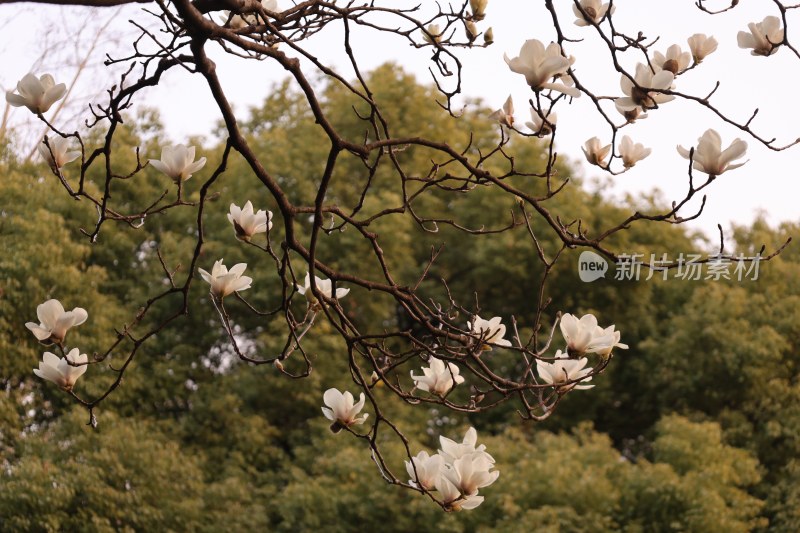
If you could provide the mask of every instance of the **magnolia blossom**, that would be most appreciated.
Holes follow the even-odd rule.
[[[692,54],[689,52],[683,52],[680,46],[676,44],[670,46],[665,54],[658,52],[654,52],[653,63],[660,69],[668,71],[676,75],[678,75],[689,67],[692,59]]]
[[[629,345],[619,342],[621,337],[621,332],[615,330],[615,325],[604,328],[597,326],[592,341],[585,352],[590,353],[595,353],[604,358],[608,357],[614,348],[628,349]]]
[[[74,348],[63,358],[59,358],[55,354],[48,352],[43,353],[43,359],[39,364],[38,369],[33,369],[34,374],[43,379],[48,380],[56,384],[64,390],[69,391],[73,388],[77,379],[85,373],[87,369],[88,358],[86,354],[81,354],[78,348]],[[73,363],[81,366],[73,366],[69,363]]]
[[[300,294],[305,296],[310,306],[317,306],[319,303],[311,288],[310,274],[308,272],[305,277],[303,286],[296,284],[296,289]],[[327,298],[334,298],[332,288],[332,283],[330,279],[322,279],[314,275],[315,280],[315,284],[318,291]],[[335,298],[340,299],[349,293],[350,289],[348,288],[337,288],[335,292]]]
[[[44,141],[36,147],[38,152],[51,169],[57,170],[61,168],[66,164],[80,157],[82,151],[69,151],[69,139],[60,136],[56,136],[52,138],[48,137],[46,145]]]
[[[536,91],[547,89],[558,91],[574,97],[580,96],[580,92],[577,88],[569,86],[569,82],[565,83],[555,83],[548,80],[567,76],[572,61],[563,55],[561,48],[558,43],[551,43],[546,47],[538,40],[532,39],[526,41],[522,46],[518,57],[510,58],[504,53],[504,58],[511,71],[524,75],[529,86]]]
[[[241,29],[251,25],[254,25],[258,23],[258,18],[253,14],[243,15],[234,14],[230,19],[228,25],[233,29]],[[275,12],[279,11],[278,9],[277,0],[261,0],[261,4],[264,9],[268,11]],[[231,12],[228,12],[229,17]]]
[[[485,11],[489,0],[470,0],[470,6],[472,13],[472,18],[478,21],[482,20],[485,16]]]
[[[574,3],[572,7],[574,14],[579,18],[575,20],[575,24],[579,26],[587,26],[593,23],[599,23],[607,13],[613,14],[616,6],[612,6],[610,12],[609,11],[609,3],[601,4],[601,0],[580,0],[580,4],[586,14],[585,16]]]
[[[579,319],[568,313],[562,316],[559,324],[563,336],[567,344],[567,350],[570,355],[583,355],[587,353],[596,353],[607,354],[616,346],[627,348],[625,344],[619,344],[620,333],[614,330],[614,326],[604,329],[598,326],[596,318],[593,314],[587,314]]]
[[[326,406],[321,407],[324,416],[333,422],[330,428],[333,433],[337,433],[343,429],[358,424],[363,424],[370,415],[364,414],[359,417],[355,416],[363,409],[365,402],[365,397],[362,391],[358,403],[354,403],[354,397],[349,391],[341,392],[335,388],[331,388],[326,391],[323,396],[323,400]]]
[[[242,275],[247,267],[246,263],[241,263],[234,265],[229,271],[223,263],[223,258],[214,263],[211,274],[200,267],[198,270],[203,279],[211,285],[211,293],[218,298],[222,298],[234,292],[245,290],[251,287],[252,278],[247,276]]]
[[[450,511],[459,511],[463,509],[473,509],[479,506],[484,500],[484,496],[474,495],[463,495],[456,486],[445,475],[440,475],[436,481],[435,488],[440,494],[442,501],[445,505],[446,509]]]
[[[6,92],[6,99],[9,104],[15,107],[26,106],[32,113],[41,114],[47,112],[54,103],[64,97],[67,91],[64,83],[56,84],[53,77],[49,74],[45,74],[38,78],[34,75],[30,73],[22,78],[17,84],[16,90],[18,94],[14,94],[14,90]]]
[[[248,200],[242,208],[232,203],[230,206],[230,212],[228,215],[228,219],[233,225],[236,237],[242,241],[249,242],[253,235],[260,233],[265,233],[272,228],[272,213],[264,210],[260,210],[254,213],[252,203]]]
[[[531,113],[532,121],[526,122],[526,126],[539,136],[543,136],[551,134],[556,124],[557,118],[557,114],[549,111],[542,119],[541,112],[534,108],[531,108],[530,113]]]
[[[421,451],[409,461],[405,461],[407,471],[410,477],[409,482],[412,486],[417,486],[425,490],[434,490],[437,481],[444,467],[444,458],[438,454],[430,455],[425,451]]]
[[[626,111],[631,111],[637,108],[646,109],[652,109],[663,103],[673,100],[674,96],[660,93],[655,91],[667,90],[671,88],[674,80],[674,74],[667,70],[661,70],[654,74],[646,64],[638,63],[634,78],[636,85],[626,75],[622,76],[620,84],[625,97],[615,99],[616,108]]]
[[[437,491],[439,499],[447,510],[452,511],[475,508],[483,502],[484,498],[478,495],[478,490],[495,482],[499,475],[499,471],[491,471],[495,466],[495,459],[486,452],[484,444],[476,447],[477,433],[474,428],[469,428],[462,443],[457,443],[443,436],[439,436],[442,448],[437,454],[429,455],[427,451],[422,451],[405,463],[410,478],[409,483],[413,486],[419,487],[427,491]]]
[[[439,24],[430,24],[427,28],[427,32],[423,32],[423,39],[430,44],[434,45],[440,43],[442,33]]]
[[[632,123],[639,119],[644,119],[648,117],[647,113],[644,113],[641,108],[635,107],[632,109],[623,109],[615,99],[615,106],[617,110],[626,120],[626,122]]]
[[[628,135],[623,136],[619,146],[619,154],[623,161],[623,166],[626,168],[631,168],[639,161],[649,156],[651,152],[651,148],[645,148],[643,144],[639,143],[634,143]]]
[[[718,133],[713,129],[708,129],[698,140],[698,144],[692,156],[693,162],[693,168],[710,175],[718,176],[727,170],[736,169],[747,162],[732,164],[733,161],[744,156],[747,148],[747,143],[739,138],[735,139],[727,149],[721,151],[721,139]],[[679,145],[677,149],[681,156],[690,159],[690,151]]]
[[[204,156],[195,162],[195,146],[186,147],[183,143],[173,146],[166,146],[162,148],[161,156],[161,160],[149,159],[151,165],[171,178],[177,184],[187,180],[191,177],[193,173],[199,171],[206,163],[206,159]]]
[[[717,40],[712,36],[708,37],[704,34],[698,33],[689,37],[687,41],[695,64],[701,63],[703,59],[715,51],[717,50],[718,44]]]
[[[513,115],[514,111],[513,100],[511,95],[509,95],[502,108],[492,113],[489,118],[496,120],[499,123],[510,128],[513,127],[514,119]]]
[[[65,339],[67,331],[72,327],[82,324],[88,319],[88,313],[82,308],[77,307],[70,311],[65,311],[61,303],[55,299],[51,299],[37,306],[37,316],[40,322],[38,325],[33,322],[26,323],[26,327],[30,330],[39,341],[44,344],[62,344]]]
[[[444,396],[457,384],[464,383],[464,377],[459,375],[460,371],[457,365],[450,363],[445,364],[445,362],[435,357],[430,357],[430,367],[426,368],[422,367],[423,376],[415,376],[412,370],[410,375],[415,382],[415,386],[419,389],[440,396]]]
[[[442,471],[442,475],[448,479],[459,491],[463,495],[467,496],[476,495],[479,489],[490,485],[495,482],[499,475],[499,471],[489,472],[494,466],[493,461],[489,461],[487,454],[479,453],[462,456],[446,466]]]
[[[492,44],[494,41],[493,27],[489,27],[484,33],[484,37],[483,39],[485,44]]]
[[[605,160],[611,150],[611,145],[601,146],[602,143],[598,137],[592,137],[591,139],[587,140],[582,149],[588,162],[591,164],[603,167],[607,166]]]
[[[576,384],[562,385],[570,381],[583,380],[585,382],[591,381],[591,377],[584,379],[583,378],[592,372],[592,368],[584,368],[588,362],[587,358],[575,359],[570,359],[558,349],[553,363],[548,363],[543,361],[537,360],[537,370],[541,379],[546,383],[557,386],[559,392],[565,392],[572,389],[581,390],[593,388],[595,385],[580,385]]]
[[[511,342],[503,338],[506,332],[506,327],[501,322],[501,317],[494,317],[489,320],[485,320],[476,315],[473,321],[466,324],[473,335],[483,338],[484,343],[481,348],[484,351],[489,351],[492,349],[490,344],[494,344],[500,346],[508,347],[512,346]]]
[[[468,455],[475,454],[483,455],[492,465],[495,461],[494,458],[486,452],[486,448],[483,444],[476,446],[477,442],[477,432],[474,427],[470,427],[467,431],[461,443],[456,442],[444,436],[440,436],[440,441],[441,449],[438,453],[449,463]]]
[[[749,23],[748,26],[750,32],[740,31],[737,36],[737,40],[739,48],[752,48],[751,55],[760,56],[769,56],[776,52],[779,46],[784,40],[784,31],[780,26],[781,22],[779,18],[775,16],[766,16],[762,22],[758,23]]]

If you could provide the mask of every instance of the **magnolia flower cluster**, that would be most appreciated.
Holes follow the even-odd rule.
[[[627,349],[628,346],[620,342],[620,332],[615,330],[615,325],[604,328],[599,326],[594,315],[588,313],[579,319],[571,314],[563,314],[560,323],[560,329],[567,344],[565,353],[560,350],[556,352],[553,362],[537,360],[537,370],[540,378],[546,383],[553,386],[560,395],[573,389],[580,390],[594,387],[585,383],[591,380],[592,368],[586,368],[588,361],[585,355],[594,353],[605,359],[609,358],[613,349],[618,348]]]
[[[436,491],[446,510],[453,511],[476,508],[484,501],[484,497],[479,495],[479,489],[489,486],[497,480],[500,472],[492,469],[496,466],[494,458],[486,452],[485,444],[477,445],[477,431],[471,427],[466,433],[462,442],[456,442],[443,436],[439,437],[441,448],[436,454],[430,455],[427,451],[422,451],[405,463],[410,479],[410,484],[426,491]]]
[[[30,322],[26,323],[26,327],[31,331],[40,343],[47,345],[56,344],[65,353],[64,344],[68,330],[73,327],[83,324],[88,319],[88,313],[82,308],[77,307],[67,312],[58,300],[52,299],[37,306],[37,316],[40,323]],[[66,391],[71,391],[79,377],[86,372],[88,361],[88,355],[80,353],[79,348],[73,348],[62,359],[50,352],[44,352],[42,360],[39,364],[38,368],[33,370],[34,374],[43,379],[51,381]]]
[[[480,32],[476,23],[482,21],[485,17],[488,0],[469,0],[471,12],[468,12],[466,18],[463,20],[465,33],[471,47],[480,34]],[[442,42],[443,32],[439,24],[431,23],[422,32],[422,39],[429,44],[436,46]],[[493,29],[490,27],[485,30],[483,37],[484,44],[489,45],[494,41]]]

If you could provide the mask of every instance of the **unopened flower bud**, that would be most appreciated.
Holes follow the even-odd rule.
[[[478,30],[476,24],[470,20],[465,23],[465,31],[468,39],[471,44],[476,38],[478,34]]]
[[[494,41],[493,28],[491,27],[485,31],[484,36],[484,42],[487,46],[488,45],[492,44]]]
[[[477,21],[483,20],[485,17],[485,11],[489,0],[470,0],[470,7],[472,11],[472,18]]]

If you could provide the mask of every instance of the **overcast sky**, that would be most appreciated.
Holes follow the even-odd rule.
[[[696,103],[673,101],[650,113],[649,117],[624,130],[625,134],[653,149],[653,154],[624,175],[611,177],[585,162],[580,146],[593,135],[609,143],[612,134],[585,96],[568,105],[558,105],[558,152],[580,162],[586,176],[606,185],[608,195],[638,194],[660,188],[670,200],[683,198],[687,187],[687,162],[678,155],[675,145],[692,146],[705,130],[712,127],[718,130],[726,147],[736,136],[748,141],[747,165],[724,174],[712,185],[703,218],[691,226],[715,233],[716,223],[750,222],[757,212],[765,212],[772,223],[787,220],[800,221],[797,205],[800,191],[800,146],[780,153],[765,148]],[[764,138],[778,137],[776,144],[787,144],[800,136],[800,101],[797,97],[800,60],[785,48],[769,58],[756,57],[737,47],[736,33],[768,15],[779,15],[772,1],[751,0],[726,13],[712,17],[699,11],[692,0],[618,0],[615,15],[616,29],[635,35],[640,29],[649,38],[661,37],[652,50],[665,51],[670,44],[679,44],[686,50],[686,38],[697,32],[716,36],[720,48],[695,69],[677,78],[676,90],[705,96],[718,80],[722,83],[712,100],[716,107],[738,122],[745,122],[756,107],[761,110],[751,126]],[[531,94],[522,76],[512,73],[503,61],[503,52],[515,57],[526,39],[536,38],[546,43],[556,38],[543,2],[515,0],[490,0],[486,19],[478,29],[494,28],[495,44],[488,48],[457,51],[465,66],[463,85],[465,95],[482,97],[493,107],[499,107],[510,93],[515,99],[518,125],[530,119],[526,103]],[[83,28],[87,19],[95,24],[115,13],[114,36],[123,36],[128,19],[148,20],[137,7],[95,12],[87,8],[59,8],[0,5],[0,55],[4,67],[0,73],[0,83],[6,90],[31,69],[40,51],[46,23],[57,19],[66,27]],[[160,89],[150,92],[147,105],[159,107],[171,139],[181,142],[191,135],[208,136],[219,116],[202,79],[174,68]],[[571,1],[557,0],[563,14],[562,27],[568,37],[584,41],[569,44],[566,52],[576,57],[575,73],[599,95],[620,95],[619,76],[610,65],[608,53],[591,28],[581,28],[572,24]],[[270,85],[284,76],[283,71],[264,62],[254,63],[221,54],[213,55],[230,98],[241,111],[262,101]],[[370,68],[393,59],[424,81],[429,81],[430,50],[416,50],[399,38],[376,38],[373,32],[356,33],[354,46],[362,67]],[[339,28],[333,28],[316,37],[310,45],[315,54],[332,67],[346,68]],[[631,73],[639,58],[632,53],[622,60]],[[68,67],[56,71],[60,81],[68,81],[72,74]],[[96,84],[103,74],[98,68],[83,83]],[[13,112],[12,123],[27,119],[24,109]],[[790,37],[793,23],[800,28],[800,14],[790,14]],[[708,2],[709,7],[722,7],[726,2]],[[279,0],[279,7],[291,6],[289,0]],[[392,5],[414,5],[419,2],[396,2]]]

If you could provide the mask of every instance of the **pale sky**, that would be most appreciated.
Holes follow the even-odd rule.
[[[622,130],[654,152],[625,175],[611,176],[585,162],[580,146],[593,135],[608,143],[612,134],[585,96],[555,109],[558,114],[557,151],[582,164],[584,175],[606,185],[606,195],[638,194],[660,188],[670,201],[682,199],[687,187],[687,162],[677,154],[676,145],[693,146],[704,131],[713,127],[721,134],[724,148],[737,136],[748,142],[747,165],[726,173],[711,185],[704,215],[690,226],[716,235],[716,224],[747,223],[761,210],[773,224],[783,220],[800,221],[800,211],[796,206],[800,192],[800,146],[781,152],[772,152],[696,103],[673,101],[650,113],[650,117]],[[745,122],[757,106],[761,110],[751,126],[764,138],[777,137],[776,145],[785,145],[800,136],[799,59],[786,48],[767,58],[752,56],[737,46],[736,34],[751,22],[760,22],[766,15],[779,15],[770,0],[748,0],[727,13],[711,16],[699,11],[692,0],[618,0],[614,17],[616,29],[635,35],[640,29],[649,38],[661,37],[651,50],[664,52],[670,44],[680,44],[686,51],[686,38],[697,32],[715,36],[720,45],[699,67],[678,77],[675,86],[681,92],[705,96],[718,80],[722,83],[712,99],[716,107],[738,122]],[[486,20],[479,24],[479,30],[494,27],[495,43],[486,49],[456,50],[464,65],[463,94],[483,97],[490,106],[500,107],[510,93],[515,99],[517,125],[530,120],[527,100],[532,95],[522,76],[512,73],[503,61],[503,52],[514,58],[525,40],[535,38],[547,43],[556,37],[542,2],[515,0],[490,0]],[[116,13],[114,36],[124,36],[127,19],[148,20],[138,7],[94,12],[88,8],[25,7],[0,5],[0,55],[4,67],[0,73],[0,85],[7,90],[30,70],[40,52],[45,21],[62,20],[66,26],[83,27],[86,19],[98,21]],[[149,99],[141,103],[159,108],[169,136],[177,143],[192,135],[209,136],[219,116],[200,76],[191,76],[180,69],[173,69],[160,88],[147,93]],[[610,66],[608,51],[591,28],[582,28],[572,24],[571,1],[555,0],[563,14],[562,29],[570,39],[584,39],[565,46],[567,53],[576,57],[574,71],[598,95],[621,96],[618,74]],[[240,111],[261,103],[272,83],[284,78],[284,71],[265,62],[251,62],[214,52],[213,56],[230,99]],[[376,38],[374,33],[359,32],[354,35],[354,46],[362,68],[368,69],[388,60],[396,61],[424,82],[429,81],[430,50],[416,50],[399,38]],[[326,65],[346,67],[339,27],[312,38],[309,47]],[[74,71],[45,63],[43,72],[53,71],[59,81],[68,81]],[[631,53],[621,59],[631,73],[639,57]],[[25,109],[14,110],[11,124],[29,119]],[[101,66],[82,81],[95,85],[102,76]],[[800,28],[800,13],[790,13],[790,38],[794,35],[792,23]],[[724,7],[729,1],[708,2],[709,7]],[[291,6],[289,0],[279,0],[279,7]],[[415,5],[420,2],[396,2],[391,5]]]

